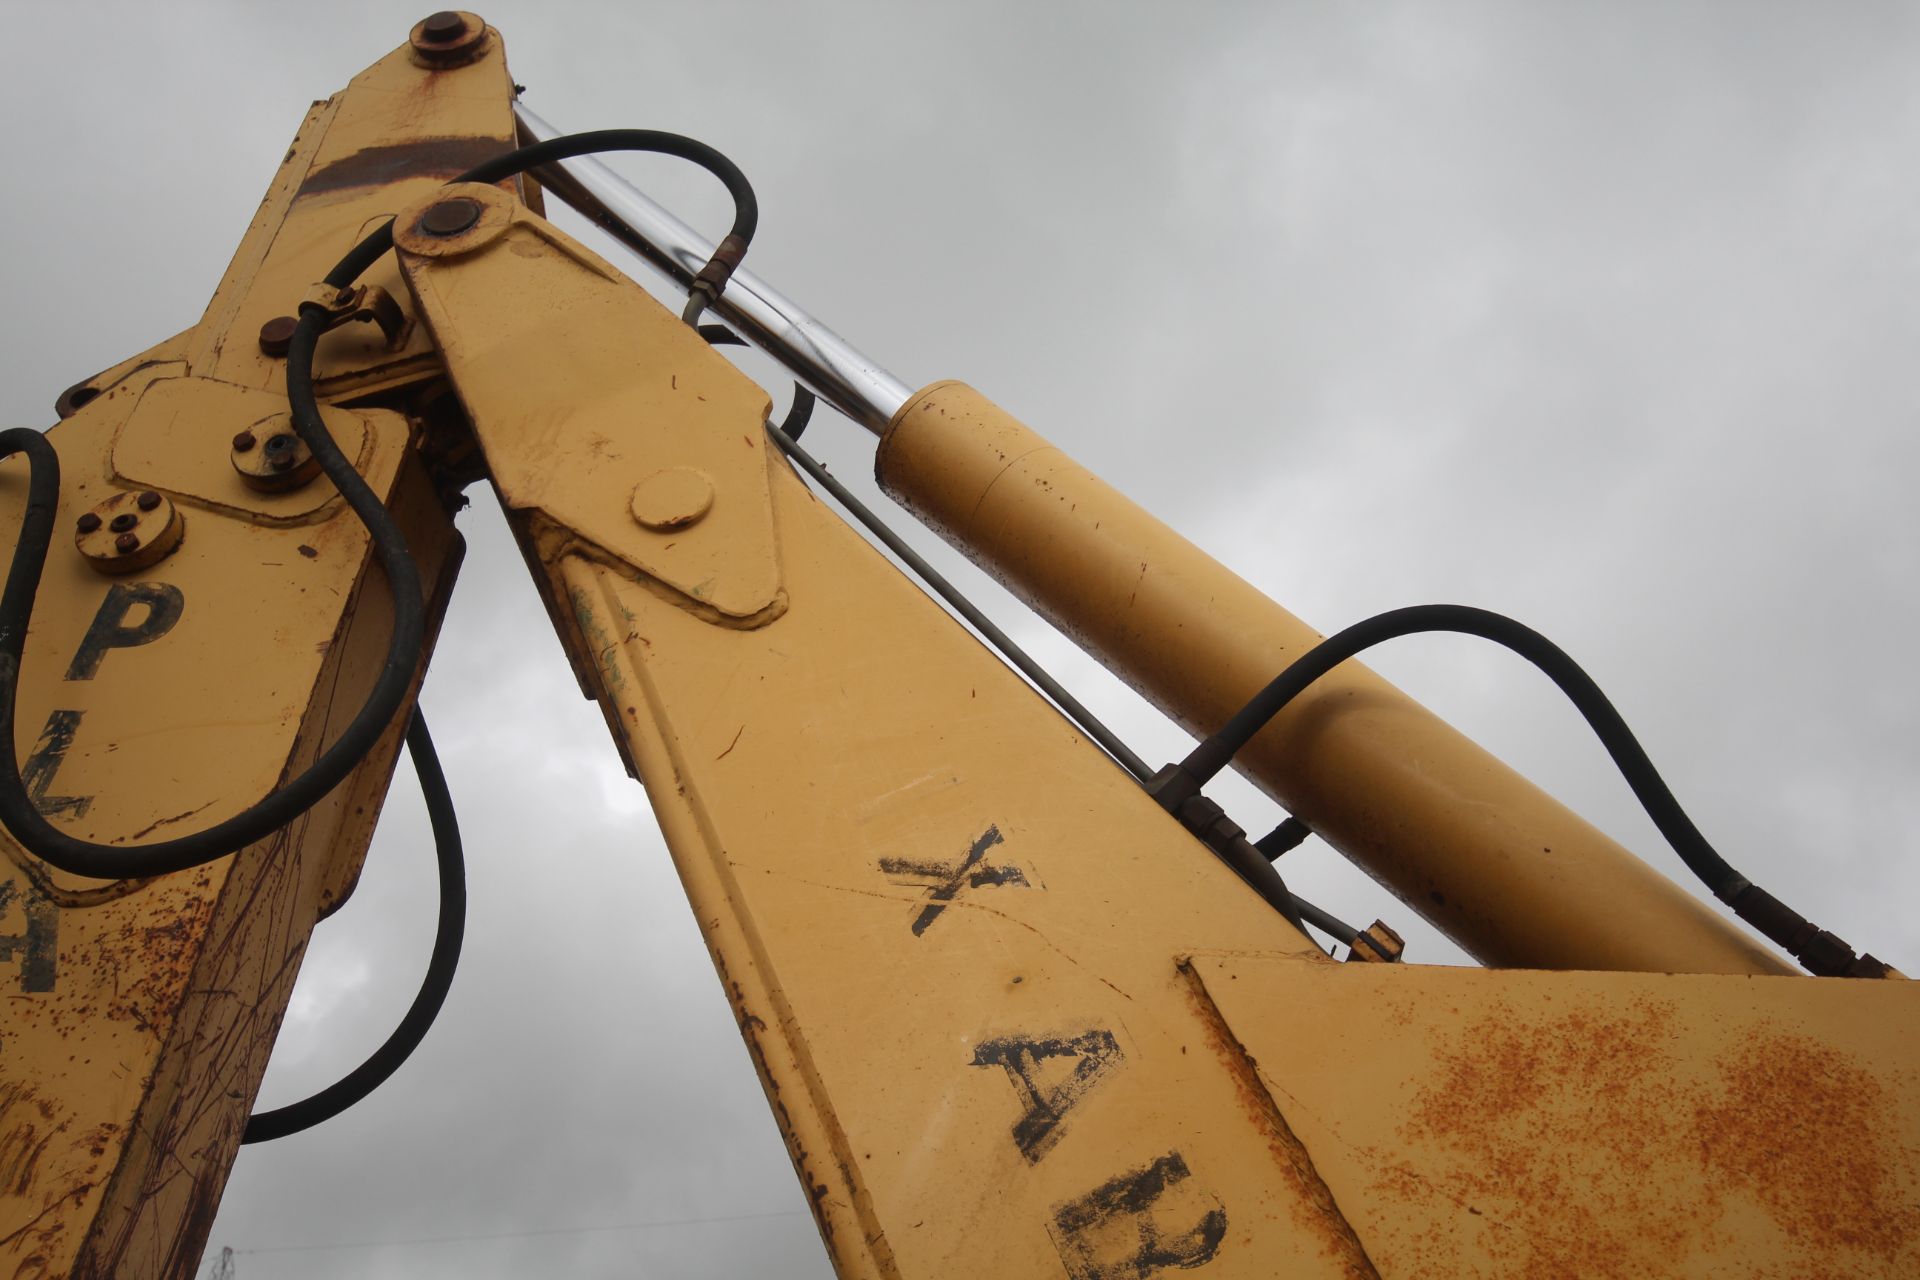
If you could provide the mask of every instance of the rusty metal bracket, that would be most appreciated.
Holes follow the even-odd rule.
[[[1217,802],[1203,794],[1193,776],[1177,764],[1169,764],[1158,771],[1145,788],[1150,796],[1280,914],[1304,932],[1298,908],[1278,871]]]
[[[1347,962],[1401,963],[1405,948],[1404,939],[1382,921],[1376,920],[1373,924],[1358,933],[1351,944]]]
[[[351,322],[372,322],[379,328],[389,350],[396,350],[405,342],[412,325],[400,303],[386,290],[376,285],[364,285],[340,290],[323,282],[314,285],[300,303],[303,314],[311,307],[321,314],[323,333]]]

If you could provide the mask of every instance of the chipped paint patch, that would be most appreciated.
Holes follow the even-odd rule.
[[[625,686],[625,674],[617,654],[618,642],[613,640],[603,625],[590,592],[575,587],[569,594],[574,616],[597,666],[607,683],[609,689],[618,690]]]

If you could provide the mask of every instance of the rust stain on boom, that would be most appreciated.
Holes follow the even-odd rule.
[[[402,179],[416,180],[425,177],[449,180],[512,149],[510,144],[498,139],[466,136],[422,138],[402,143],[371,146],[313,169],[300,183],[296,199],[350,189],[383,186]]]
[[[1461,1158],[1444,1191],[1392,1149],[1380,1151],[1378,1189],[1436,1209],[1465,1198],[1464,1210],[1516,1230],[1490,1234],[1503,1274],[1620,1277],[1643,1274],[1646,1246],[1681,1257],[1696,1233],[1731,1229],[1743,1203],[1758,1203],[1780,1231],[1806,1249],[1800,1259],[1760,1264],[1759,1274],[1799,1275],[1808,1258],[1825,1257],[1846,1274],[1860,1274],[1849,1258],[1897,1268],[1920,1230],[1912,1180],[1899,1172],[1913,1161],[1889,1095],[1868,1067],[1850,1055],[1793,1032],[1756,1030],[1746,1035],[1709,1081],[1691,1082],[1676,1057],[1675,1026],[1684,1015],[1675,1002],[1642,999],[1616,1013],[1572,1012],[1539,1024],[1500,1010],[1465,1024],[1437,1056],[1435,1078],[1414,1097],[1398,1151],[1437,1147]],[[1665,1180],[1651,1175],[1676,1152],[1692,1153],[1704,1178],[1705,1194],[1675,1201]],[[1557,1116],[1576,1106],[1584,1108],[1583,1147],[1570,1149],[1556,1134]],[[1592,1185],[1581,1172],[1598,1153],[1620,1176]]]

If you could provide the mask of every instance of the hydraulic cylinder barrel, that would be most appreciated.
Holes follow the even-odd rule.
[[[1795,968],[1364,666],[1350,660],[1311,687],[1252,741],[1235,765],[1284,807],[1482,962],[1501,967],[1741,974],[1794,974]],[[1321,638],[1319,634],[963,383],[943,382],[919,392],[896,415],[878,450],[877,473],[883,488],[1197,737],[1215,731],[1259,689]]]

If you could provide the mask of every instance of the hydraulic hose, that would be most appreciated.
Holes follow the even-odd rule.
[[[1449,632],[1477,636],[1504,646],[1533,663],[1564,692],[1593,729],[1649,817],[1689,869],[1723,902],[1817,975],[1885,976],[1888,967],[1869,956],[1858,957],[1844,941],[1814,925],[1736,871],[1707,840],[1678,802],[1619,713],[1591,677],[1561,649],[1539,633],[1508,617],[1471,606],[1436,604],[1395,609],[1354,624],[1319,643],[1270,682],[1217,732],[1198,745],[1178,766],[1198,787],[1214,777],[1265,725],[1306,688],[1342,662],[1384,641],[1416,633]]]
[[[321,417],[313,383],[313,358],[328,314],[320,302],[303,301],[287,355],[287,392],[294,429],[368,531],[394,600],[394,625],[382,667],[367,698],[348,725],[308,768],[254,806],[199,832],[139,846],[92,843],[62,831],[38,812],[21,781],[13,730],[22,653],[57,511],[61,477],[57,453],[39,432],[20,427],[0,432],[0,460],[22,451],[29,457],[29,500],[0,605],[0,817],[0,823],[28,852],[68,874],[110,880],[152,877],[211,862],[268,836],[305,812],[345,779],[377,742],[405,702],[424,647],[425,608],[418,570],[392,517],[334,442]],[[474,167],[455,181],[495,182],[538,165],[603,150],[656,152],[687,159],[709,170],[725,184],[736,206],[732,230],[694,282],[696,296],[715,297],[746,251],[758,221],[757,199],[739,166],[704,142],[655,130],[603,130],[561,137],[524,147]],[[346,289],[393,246],[390,221],[358,242],[323,279],[334,289]]]
[[[418,573],[396,523],[321,426],[310,383],[314,322],[303,316],[304,344],[298,329],[290,354],[289,389],[295,428],[370,533],[393,595],[395,620],[385,660],[365,703],[337,738],[308,768],[256,805],[199,832],[139,846],[100,844],[80,839],[56,827],[38,812],[22,781],[13,735],[22,652],[52,535],[60,486],[59,460],[53,446],[37,431],[18,427],[0,433],[0,459],[22,451],[29,463],[29,496],[19,538],[0,603],[0,823],[29,852],[68,874],[110,880],[148,877],[185,869],[222,857],[272,834],[313,806],[350,773],[384,733],[408,693],[424,639],[425,609]]]
[[[451,987],[463,943],[467,900],[463,850],[453,803],[425,721],[416,706],[408,729],[407,744],[426,804],[434,840],[439,887],[438,923],[426,973],[409,1010],[385,1042],[367,1059],[335,1083],[298,1102],[250,1116],[243,1134],[242,1144],[264,1142],[307,1129],[336,1116],[369,1095],[409,1058],[432,1026]]]

